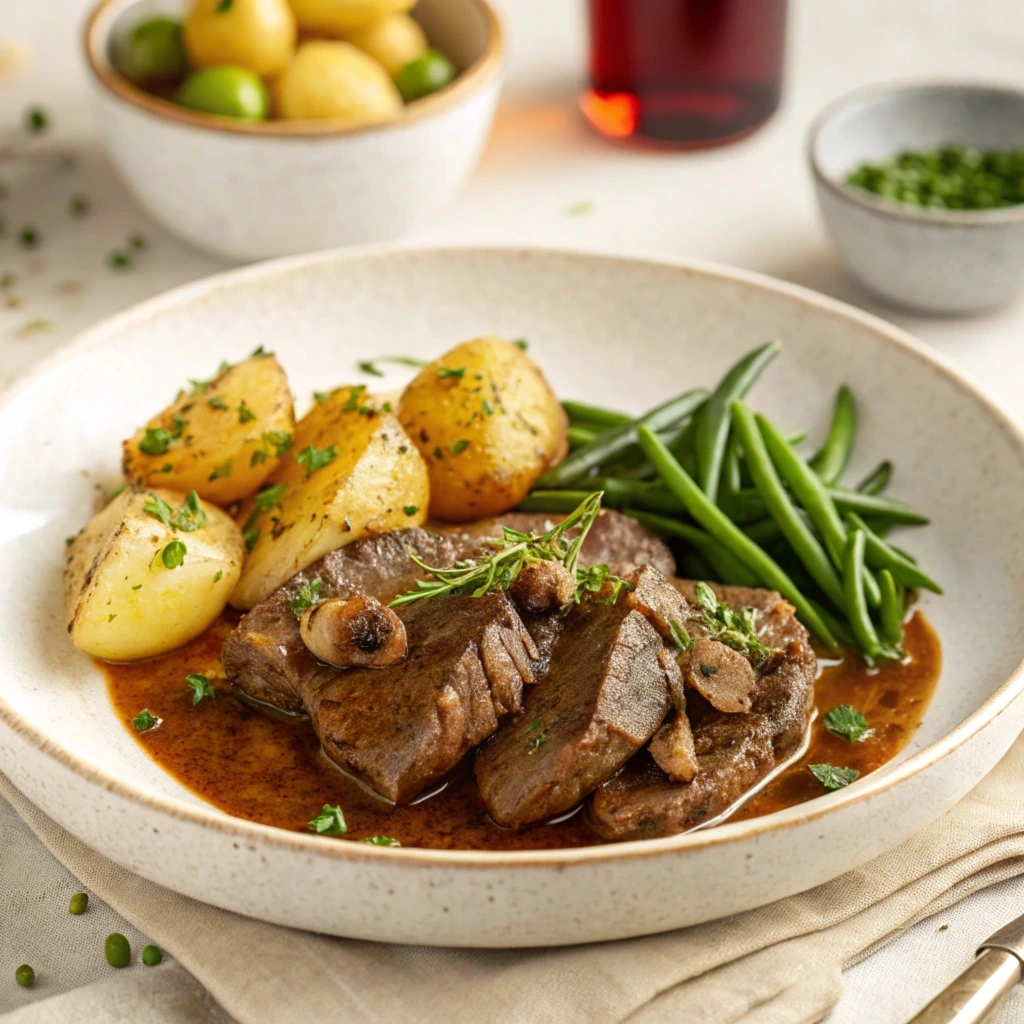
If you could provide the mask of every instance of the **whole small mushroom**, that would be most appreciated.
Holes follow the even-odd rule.
[[[402,660],[407,654],[407,638],[404,624],[396,613],[371,596],[359,595],[354,597],[328,599],[305,609],[300,620],[300,634],[308,650],[322,661],[340,668],[357,667],[385,667]]]

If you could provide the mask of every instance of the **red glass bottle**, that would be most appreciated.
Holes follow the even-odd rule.
[[[585,116],[602,133],[612,138],[637,139],[674,148],[704,147],[734,140],[761,126],[778,107],[783,70],[787,0],[588,0],[591,38],[589,82],[580,102]]]

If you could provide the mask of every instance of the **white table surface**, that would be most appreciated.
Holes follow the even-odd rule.
[[[787,91],[781,111],[767,127],[739,145],[699,153],[672,155],[638,152],[608,144],[590,132],[575,111],[574,96],[585,48],[582,0],[498,0],[507,17],[512,55],[504,102],[481,166],[462,199],[413,240],[427,242],[516,242],[700,258],[733,264],[792,280],[868,308],[906,327],[964,367],[1012,415],[1024,420],[1020,384],[1024,302],[973,319],[926,319],[880,305],[843,274],[819,224],[803,156],[804,135],[810,117],[830,99],[862,84],[896,78],[978,78],[1024,85],[1024,8],[1014,0],[794,0]],[[8,230],[0,240],[0,275],[15,274],[15,284],[0,296],[0,383],[4,383],[90,324],[154,293],[224,268],[224,264],[186,249],[149,222],[118,182],[98,143],[85,92],[79,37],[87,0],[3,0],[0,21],[0,177],[12,192],[0,205]],[[846,992],[832,1024],[896,1024],[967,963],[978,940],[1024,909],[1023,879],[978,894],[939,918],[924,922],[848,972]],[[146,236],[149,246],[130,271],[108,269],[104,257],[137,230]],[[43,104],[52,115],[52,129],[42,137],[27,137],[19,126],[27,104]],[[13,237],[24,223],[41,230],[44,244],[32,254],[18,249]],[[72,192],[89,196],[90,216],[74,221],[65,210]],[[1002,1024],[1024,1019],[1024,1000],[1017,996],[996,1019]],[[13,74],[3,71],[16,47],[25,63]],[[77,165],[69,170],[50,156],[73,152]],[[572,214],[570,206],[591,203],[588,213]]]

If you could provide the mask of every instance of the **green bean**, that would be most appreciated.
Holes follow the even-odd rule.
[[[903,600],[898,593],[896,583],[892,574],[888,569],[884,568],[877,573],[881,592],[881,604],[880,613],[882,634],[887,642],[897,648],[902,649],[904,638],[902,623],[904,608]]]
[[[606,427],[617,426],[631,423],[633,418],[625,414],[573,401],[566,401],[562,404],[571,424],[578,425]]]
[[[856,410],[852,394],[844,384],[837,393],[833,415],[827,438],[823,446],[810,460],[810,466],[827,485],[833,485],[839,480],[849,460],[852,451],[857,421]]]
[[[763,547],[773,543],[782,537],[781,531],[773,519],[768,518],[752,522],[743,526],[743,532],[752,540]]]
[[[590,470],[597,468],[636,442],[637,428],[641,425],[657,430],[670,428],[690,414],[705,400],[706,392],[702,389],[695,389],[678,396],[653,409],[636,420],[610,428],[599,435],[594,442],[576,449],[558,466],[542,475],[535,484],[540,489],[560,489],[582,480]]]
[[[795,446],[803,442],[807,438],[808,434],[806,430],[798,430],[786,435],[786,440],[790,445]]]
[[[685,508],[673,494],[660,487],[653,487],[649,484],[615,478],[605,478],[602,483],[605,494],[605,503],[611,507],[638,509],[670,516],[678,516],[687,514]]]
[[[771,517],[776,523],[798,559],[827,597],[841,610],[844,605],[844,594],[841,580],[823,547],[791,501],[780,480],[751,411],[742,401],[738,400],[732,403],[733,428],[744,447],[746,463]]]
[[[857,640],[848,624],[830,611],[824,606],[809,598],[810,603],[828,627],[839,640],[851,647],[857,648]]]
[[[760,579],[740,560],[730,551],[707,533],[694,526],[661,516],[640,511],[633,511],[631,516],[647,528],[663,535],[683,540],[697,550],[713,569],[715,581],[740,586],[757,587]]]
[[[881,645],[868,611],[864,585],[865,576],[864,555],[865,539],[862,530],[852,530],[845,540],[843,555],[843,580],[846,614],[860,650],[868,658],[873,660],[881,653]]]
[[[943,592],[941,587],[915,564],[887,543],[869,528],[865,522],[855,513],[849,512],[846,518],[851,527],[863,531],[865,538],[865,560],[870,567],[877,570],[887,569],[891,572],[895,580],[907,586],[929,590],[939,594]]]
[[[881,463],[856,486],[855,490],[863,494],[874,495],[880,494],[887,487],[890,480],[892,469],[892,463],[887,460]]]
[[[844,512],[851,511],[897,524],[910,525],[927,525],[931,520],[906,505],[884,497],[837,488],[829,488],[828,493],[837,509]]]
[[[771,422],[760,413],[755,419],[773,462],[820,534],[835,568],[842,569],[847,530],[824,483],[803,459],[797,454]],[[877,583],[865,568],[864,586],[868,602],[874,607],[881,601]]]
[[[593,442],[598,435],[598,431],[586,426],[577,425],[573,425],[568,428],[567,437],[570,448],[574,449]]]
[[[834,637],[804,596],[777,563],[728,519],[683,469],[649,428],[642,426],[637,431],[639,444],[655,466],[666,485],[686,506],[691,515],[710,535],[733,553],[756,574],[763,583],[776,589],[796,607],[804,623],[830,647],[835,647]]]
[[[720,476],[729,432],[731,402],[743,397],[782,347],[777,341],[771,341],[747,354],[730,369],[707,400],[696,428],[695,447],[701,489],[713,502],[717,501]]]
[[[712,581],[714,576],[714,570],[706,560],[695,551],[689,550],[682,553],[679,560],[679,569],[686,578],[699,581]]]
[[[722,476],[726,495],[738,493],[743,488],[738,445],[730,439],[723,461]]]

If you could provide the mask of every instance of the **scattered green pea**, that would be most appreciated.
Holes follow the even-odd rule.
[[[935,150],[906,151],[877,163],[863,163],[847,176],[847,183],[895,201],[931,209],[977,210],[1004,207],[1024,203],[1024,149],[1001,151],[981,151],[972,147],[951,146]]]
[[[400,69],[395,79],[395,83],[404,101],[408,103],[421,98],[439,90],[453,81],[458,73],[449,58],[432,47]]]
[[[152,967],[161,963],[163,958],[162,952],[159,947],[153,944],[149,944],[142,949],[141,958],[144,965],[148,967]]]
[[[23,964],[16,969],[15,974],[15,979],[18,985],[27,988],[33,986],[35,979],[35,973],[33,968],[27,964]]]
[[[69,903],[69,913],[76,916],[84,914],[88,906],[89,900],[88,894],[80,891],[72,896]]]
[[[104,950],[107,961],[114,968],[124,968],[129,965],[131,957],[131,950],[129,942],[123,934],[113,933],[106,938]]]
[[[269,96],[265,85],[257,75],[245,68],[229,66],[201,68],[188,75],[174,94],[174,101],[182,106],[214,115],[253,121],[262,121],[269,115]]]

